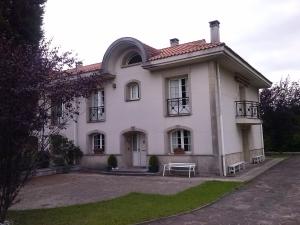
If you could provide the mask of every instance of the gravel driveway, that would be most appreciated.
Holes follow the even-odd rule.
[[[173,194],[204,182],[201,178],[194,177],[190,179],[186,177],[171,177],[149,176],[144,177],[140,176],[118,176],[82,173],[71,173],[69,174],[64,174],[40,177],[37,177],[31,180],[22,190],[17,200],[18,202],[11,209],[15,209],[51,208],[54,207],[95,202],[114,198],[133,192],[149,193],[168,194]]]

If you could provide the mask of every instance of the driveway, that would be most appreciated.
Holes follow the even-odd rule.
[[[226,197],[214,204],[205,208],[186,214],[156,221],[151,223],[144,223],[151,225],[224,225],[300,225],[300,156],[294,156],[277,165],[272,168],[254,180],[238,191]]]
[[[139,176],[118,176],[82,173],[72,173],[68,174],[64,174],[40,177],[37,177],[31,180],[21,191],[17,199],[17,204],[13,205],[12,209],[23,209],[44,208],[48,208],[102,201],[125,195],[131,192],[151,193],[160,194],[174,194],[188,188],[202,183],[204,180],[197,177],[190,179],[186,177],[171,177],[149,176],[145,177]]]

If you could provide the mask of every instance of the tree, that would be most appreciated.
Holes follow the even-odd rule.
[[[260,94],[261,103],[264,134],[265,143],[265,147],[267,150],[278,151],[299,151],[300,147],[300,86],[299,82],[292,82],[287,78],[284,80],[282,80],[277,84],[268,89],[264,89]]]
[[[77,98],[84,96],[85,98],[92,91],[102,84],[102,78],[96,74],[89,77],[81,77],[73,70],[66,70],[66,67],[73,67],[74,59],[69,53],[58,55],[58,49],[49,49],[49,43],[43,43],[38,47],[23,43],[19,44],[0,35],[0,172],[0,223],[4,222],[8,208],[10,207],[21,188],[29,178],[36,166],[37,150],[34,146],[34,137],[43,137],[40,146],[44,144],[49,136],[44,134],[49,134],[58,133],[60,129],[64,127],[68,120],[73,119],[78,111],[78,104],[75,104]],[[58,124],[50,124],[52,117],[50,111],[55,106],[52,102],[63,102],[65,107],[64,123]]]
[[[40,41],[43,36],[43,32],[41,26],[43,21],[44,5],[47,0],[0,0],[0,33],[5,35],[9,39],[13,38],[15,42],[38,46]]]

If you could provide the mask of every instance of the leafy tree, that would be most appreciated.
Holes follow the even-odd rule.
[[[266,150],[279,151],[300,151],[300,86],[299,82],[292,82],[287,78],[284,80],[282,80],[277,84],[268,89],[264,89],[260,94],[261,105],[262,109],[262,115],[264,132],[265,146]]]
[[[18,44],[13,40],[8,39],[5,35],[0,35],[0,172],[0,224],[5,220],[7,211],[12,204],[21,188],[26,182],[37,165],[37,157],[38,153],[37,149],[33,143],[33,137],[37,137],[39,141],[39,145],[42,149],[46,148],[50,134],[58,133],[60,129],[64,128],[71,119],[76,120],[76,116],[79,108],[77,102],[80,97],[86,97],[89,93],[102,84],[102,78],[95,74],[89,77],[81,77],[73,70],[65,70],[69,67],[73,67],[74,59],[69,53],[58,54],[59,49],[49,49],[49,43],[43,43],[38,47],[23,43]],[[60,101],[65,105],[64,121],[59,124],[51,124],[51,109],[56,106],[52,103]]]

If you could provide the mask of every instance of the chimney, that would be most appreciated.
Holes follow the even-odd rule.
[[[209,21],[210,27],[211,43],[215,43],[220,42],[219,26],[220,22],[217,20],[215,20],[210,22]]]
[[[173,47],[179,45],[179,39],[177,38],[172,38],[174,39],[170,39],[170,46]]]
[[[82,61],[78,61],[77,63],[76,61],[76,68],[79,68],[83,66],[83,62]]]

